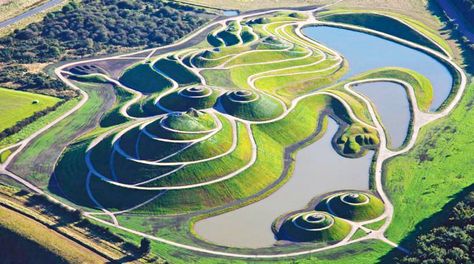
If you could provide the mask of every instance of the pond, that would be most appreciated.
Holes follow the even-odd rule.
[[[411,118],[410,107],[406,91],[402,85],[390,82],[375,82],[373,83],[364,83],[353,87],[353,90],[368,97],[376,107],[382,123],[386,130],[387,135],[389,138],[391,148],[397,148],[401,146],[405,140],[408,132],[410,120]]]
[[[334,120],[330,119],[326,133],[320,140],[304,148],[297,153],[294,173],[285,185],[263,200],[242,208],[197,222],[195,226],[196,233],[204,239],[213,243],[226,246],[253,248],[270,247],[276,242],[271,226],[272,222],[278,217],[288,212],[304,208],[313,198],[335,190],[346,189],[368,190],[368,179],[369,167],[374,153],[370,153],[364,157],[357,159],[346,159],[336,153],[331,144],[332,138],[337,131],[338,125]]]
[[[230,17],[239,15],[240,12],[236,10],[224,10],[223,13],[224,16]]]
[[[433,86],[434,96],[432,104],[430,109],[433,111],[439,108],[449,95],[453,86],[453,77],[445,65],[431,56],[423,52],[383,38],[361,32],[334,27],[324,26],[311,26],[303,29],[303,33],[307,36],[335,50],[344,56],[349,63],[349,71],[344,78],[349,78],[367,71],[383,67],[401,67],[413,70],[419,72],[430,80]]]

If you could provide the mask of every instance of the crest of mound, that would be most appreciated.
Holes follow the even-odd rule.
[[[159,99],[158,103],[165,108],[174,111],[186,111],[192,108],[199,110],[203,109],[212,108],[216,102],[218,97],[218,93],[209,87],[205,86],[190,86],[170,93]]]
[[[276,230],[276,234],[279,240],[285,240],[299,242],[308,242],[339,241],[345,238],[350,233],[351,229],[350,224],[325,212],[315,211],[311,211],[307,212],[303,212],[287,215],[283,220],[280,227]]]
[[[221,96],[219,101],[223,111],[228,114],[245,120],[254,121],[264,121],[274,119],[281,115],[284,111],[283,105],[275,99],[265,94],[249,90],[238,90],[236,91],[231,91],[226,93]]]
[[[354,221],[364,221],[374,219],[383,214],[385,209],[383,202],[375,196],[371,194],[363,192],[351,191],[353,192],[346,192],[337,194],[329,197],[320,202],[316,207],[317,210],[324,210],[342,218]]]
[[[158,121],[159,125],[165,129],[177,132],[207,132],[216,128],[217,126],[214,117],[207,113],[197,110],[191,107],[189,110],[183,113],[171,113],[167,115],[162,119]]]

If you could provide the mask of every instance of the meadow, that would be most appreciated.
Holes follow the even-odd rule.
[[[61,100],[54,97],[43,95],[20,91],[16,91],[11,89],[0,88],[0,110],[2,114],[0,118],[0,132],[7,128],[14,126],[17,122],[22,120],[31,116],[35,113],[45,109],[53,106]]]

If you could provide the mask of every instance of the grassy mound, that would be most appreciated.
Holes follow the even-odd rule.
[[[207,39],[208,43],[213,46],[216,47],[224,46],[225,45],[223,41],[219,38],[213,34],[208,34]]]
[[[376,147],[379,143],[379,139],[376,130],[359,124],[354,124],[347,127],[336,140],[335,143],[340,153],[345,156],[356,156],[362,154],[367,149],[372,149]]]
[[[242,41],[244,44],[254,41],[256,38],[257,37],[253,34],[251,32],[249,27],[244,27],[241,33],[241,37]]]
[[[227,46],[233,46],[239,43],[240,41],[239,37],[233,32],[232,32],[228,30],[225,30],[218,33],[217,33],[216,37],[220,38],[225,44]]]
[[[333,213],[337,216],[346,219],[356,221],[363,221],[372,219],[376,218],[384,213],[385,208],[383,202],[378,198],[373,195],[367,193],[357,192],[347,192],[345,193],[341,193],[330,197],[324,200],[320,204],[319,203],[315,209],[320,210],[328,211]]]
[[[267,95],[248,90],[241,90],[229,92],[221,96],[219,101],[224,111],[233,116],[246,120],[257,121],[261,121],[273,119],[282,114],[284,110],[280,102],[273,98]]]
[[[153,66],[156,69],[177,82],[178,84],[183,85],[188,85],[200,82],[200,79],[193,73],[181,64],[173,57],[169,57],[167,58],[161,59],[155,62]]]
[[[310,241],[318,242],[327,241],[325,242],[339,241],[345,238],[351,230],[350,224],[336,217],[335,217],[323,212],[311,211],[309,212],[305,212],[292,215],[285,219],[278,231],[277,234],[278,239],[299,242],[312,242]]]
[[[172,87],[172,83],[161,74],[153,70],[149,64],[142,63],[129,67],[120,78],[119,81],[126,86],[133,89],[143,93],[150,94],[148,93],[160,92],[167,88]]]
[[[175,130],[184,131],[194,131],[192,132],[201,131],[207,131],[216,128],[215,121],[212,116],[208,114],[194,109],[191,109],[185,113],[181,113],[168,115],[166,119],[163,120],[163,124],[167,127]]]
[[[197,109],[201,109],[212,108],[216,102],[218,97],[217,92],[212,89],[208,87],[202,86],[197,86],[195,87],[190,87],[179,90],[166,95],[159,100],[159,104],[167,109],[174,111],[186,111],[192,108]]]
[[[185,113],[176,113],[170,114],[161,119],[154,121],[146,126],[147,131],[154,135],[167,139],[191,139],[200,137],[208,131],[215,129],[217,125],[213,117],[206,113],[193,109],[191,109]],[[171,130],[181,131],[184,133],[178,133]],[[204,133],[195,133],[200,131]],[[187,132],[194,132],[191,134],[185,132]]]

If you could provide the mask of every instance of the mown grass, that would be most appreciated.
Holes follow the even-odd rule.
[[[382,219],[382,220],[372,223],[364,225],[364,227],[374,230],[378,230],[382,227],[386,220],[384,219]]]
[[[45,109],[53,106],[61,100],[54,97],[9,89],[0,88],[0,132],[8,128],[14,126],[18,122],[33,115],[34,113]]]
[[[100,120],[100,126],[104,127],[108,127],[124,123],[129,119],[120,113],[120,109],[130,100],[133,98],[133,94],[132,94],[119,86],[114,86],[115,101],[113,108],[108,111]]]
[[[472,134],[474,127],[473,103],[474,99],[474,85],[472,84],[466,89],[466,93],[460,104],[450,116],[428,125],[421,130],[415,148],[405,155],[393,158],[385,163],[384,169],[384,185],[391,199],[395,209],[393,221],[386,233],[389,239],[398,243],[408,236],[406,243],[410,244],[414,242],[414,235],[422,228],[427,228],[431,225],[435,224],[436,220],[429,217],[442,210],[443,206],[456,197],[457,193],[474,183],[474,175],[471,169],[471,165],[474,161],[472,155],[465,155],[473,149]]]
[[[370,201],[366,204],[354,205],[350,205],[342,202],[339,195],[332,199],[329,203],[331,209],[335,214],[337,216],[346,219],[354,221],[362,221],[367,220],[374,219],[381,215],[385,210],[383,202],[378,198],[370,194],[366,194]],[[328,210],[326,200],[324,200],[315,208],[318,210]]]
[[[280,238],[298,242],[321,241],[339,241],[343,239],[350,233],[351,229],[351,225],[347,222],[339,218],[334,217],[334,222],[332,226],[326,229],[319,231],[309,231],[299,228],[292,222],[293,216],[285,221],[278,232],[278,235]]]
[[[49,152],[52,147],[58,142],[63,141],[81,129],[86,124],[90,121],[91,113],[97,112],[101,107],[104,101],[100,94],[101,90],[94,86],[81,85],[81,88],[85,90],[89,95],[89,99],[80,109],[51,128],[37,138],[19,155],[15,161],[14,166],[18,168],[26,167],[27,168],[32,164],[36,164],[35,160],[40,159],[44,154]],[[31,172],[26,178],[39,186],[47,186],[51,175],[40,170],[37,164],[35,172]]]
[[[80,99],[76,98],[77,99],[72,99],[59,106],[56,110],[50,113],[45,116],[39,118],[32,123],[26,126],[18,132],[0,141],[0,148],[16,143],[26,138],[49,123],[53,121],[69,110],[77,104]]]
[[[226,63],[227,68],[228,67],[245,64],[252,64],[259,63],[276,61],[285,60],[289,59],[294,58],[302,57],[308,54],[308,51],[300,47],[296,47],[292,49],[287,51],[270,50],[272,51],[259,50],[248,52],[233,58]]]
[[[2,245],[2,252],[0,252],[0,257],[3,263],[97,263],[101,263],[106,260],[89,251],[68,239],[41,224],[14,211],[0,207],[0,242]]]
[[[280,102],[273,98],[263,93],[259,93],[260,97],[256,100],[251,102],[236,102],[231,100],[229,95],[225,95],[221,96],[219,100],[225,111],[228,114],[245,120],[260,121],[268,120],[273,119],[284,113],[284,109]]]
[[[6,150],[0,153],[0,164],[5,162],[11,154],[13,152],[9,149],[7,150]]]
[[[176,60],[168,58],[160,59],[153,64],[153,67],[163,73],[167,76],[174,80],[181,85],[189,85],[195,83],[199,83],[200,79],[193,73],[188,69],[181,64]]]

